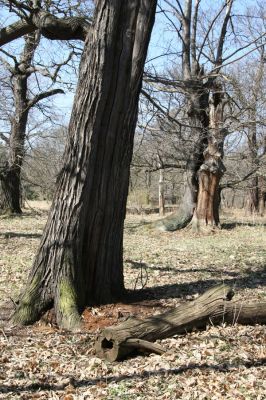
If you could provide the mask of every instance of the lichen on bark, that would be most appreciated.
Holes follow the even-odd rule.
[[[70,330],[79,329],[81,320],[79,315],[77,303],[77,294],[73,284],[69,278],[63,278],[60,282],[58,286],[59,293],[58,294],[58,298],[56,306],[57,319],[60,319],[61,322],[60,325],[62,328]]]
[[[41,302],[40,295],[40,284],[41,278],[40,274],[34,276],[30,283],[27,286],[26,290],[24,291],[19,299],[17,308],[14,313],[12,317],[12,322],[17,324],[26,325],[30,324],[34,322],[39,318],[41,310],[45,308],[45,303]]]

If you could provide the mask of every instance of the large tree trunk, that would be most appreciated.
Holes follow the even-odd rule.
[[[220,180],[225,170],[222,160],[223,156],[223,145],[226,132],[223,128],[223,114],[225,102],[224,103],[222,89],[218,83],[217,86],[209,95],[209,115],[208,138],[208,146],[203,153],[204,160],[198,171],[198,177],[199,189],[197,199],[197,204],[194,211],[192,222],[192,226],[194,230],[199,231],[207,227],[219,227],[220,225],[219,213],[220,199],[220,193],[219,186]]]
[[[63,168],[59,177],[51,209],[38,252],[27,283],[14,316],[14,320],[24,324],[34,322],[44,310],[54,305],[58,324],[72,330],[79,322],[78,310],[87,304],[115,301],[123,292],[123,266],[122,253],[123,229],[129,180],[129,169],[132,155],[134,134],[145,58],[155,15],[156,1],[148,0],[133,0],[129,2],[122,0],[99,0],[97,4],[93,29],[86,40],[80,67],[80,76],[70,123]]]
[[[18,214],[22,214],[21,205],[21,187],[20,170],[20,166],[15,165],[13,166],[6,165],[5,170],[1,172],[1,194],[2,198],[0,207],[4,213]]]
[[[207,324],[217,324],[221,322],[247,324],[266,323],[266,302],[256,303],[230,302],[234,294],[229,286],[222,285],[210,289],[195,300],[179,305],[177,308],[165,313],[143,319],[137,318],[131,318],[124,322],[116,326],[105,328],[99,335],[96,341],[95,347],[98,355],[110,361],[114,361],[122,359],[131,353],[137,350],[142,350],[150,352],[162,353],[165,351],[161,346],[152,344],[151,342],[173,336],[177,334],[185,334],[196,328],[199,329],[205,328]]]
[[[221,160],[221,155],[215,143],[214,144],[210,144],[204,153],[205,159],[198,172],[199,188],[197,202],[192,221],[192,226],[195,231],[200,231],[202,228],[207,226],[212,228],[220,226],[219,212],[220,200],[219,182],[224,171],[224,167]]]

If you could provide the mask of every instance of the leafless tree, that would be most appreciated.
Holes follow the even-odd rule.
[[[28,117],[32,109],[39,105],[43,100],[60,93],[64,93],[62,89],[55,88],[38,92],[33,94],[30,87],[29,82],[32,76],[36,76],[39,67],[34,66],[34,55],[39,42],[40,36],[38,30],[25,36],[24,48],[19,58],[3,49],[0,50],[0,63],[8,70],[11,95],[9,99],[5,98],[5,103],[10,105],[10,109],[5,112],[8,122],[2,125],[10,128],[10,132],[2,133],[1,138],[5,143],[7,151],[7,157],[0,170],[0,178],[2,189],[3,198],[2,205],[5,211],[7,210],[12,213],[21,213],[21,170],[25,154],[25,144],[27,132]]]
[[[225,68],[238,58],[242,58],[247,53],[257,47],[259,42],[265,37],[265,33],[261,32],[253,39],[245,43],[239,41],[239,37],[235,31],[234,24],[233,6],[236,1],[230,0],[215,3],[216,9],[212,9],[208,3],[195,0],[176,1],[166,0],[160,6],[161,12],[165,17],[182,44],[182,48],[176,49],[176,57],[181,56],[180,64],[176,60],[176,67],[164,75],[148,72],[145,79],[152,89],[182,93],[186,100],[186,112],[187,130],[193,142],[187,162],[185,175],[186,185],[183,202],[178,213],[159,222],[160,229],[173,230],[183,227],[193,218],[192,222],[193,226],[197,230],[207,225],[212,226],[219,226],[219,183],[225,171],[223,163],[223,143],[228,132],[225,122],[225,112],[229,99],[226,92],[224,74]],[[156,104],[160,114],[168,118],[179,132],[182,128],[179,118],[173,117],[166,107],[162,107],[149,93],[144,93],[155,106]]]

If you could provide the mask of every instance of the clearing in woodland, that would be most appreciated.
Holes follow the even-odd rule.
[[[209,326],[206,331],[198,331],[158,341],[167,351],[162,355],[135,356],[121,362],[110,363],[95,356],[93,347],[96,336],[103,327],[116,324],[131,316],[143,317],[163,312],[185,301],[192,300],[208,288],[221,283],[232,284],[236,290],[235,298],[245,302],[249,300],[266,301],[266,218],[246,218],[241,212],[225,211],[222,216],[223,229],[203,235],[193,234],[189,229],[172,233],[146,229],[141,216],[128,216],[126,220],[124,242],[125,285],[133,294],[128,302],[88,308],[83,313],[84,328],[75,334],[59,330],[55,325],[52,312],[45,315],[41,321],[30,327],[8,327],[7,320],[14,301],[26,279],[36,251],[47,216],[47,210],[39,204],[38,213],[28,208],[22,217],[0,217],[0,224],[0,366],[0,399],[7,399],[151,399],[155,397],[162,400],[175,399],[266,399],[266,326],[241,326],[236,323],[232,326]],[[156,215],[144,218],[157,219]]]

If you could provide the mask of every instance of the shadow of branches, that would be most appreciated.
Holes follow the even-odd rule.
[[[203,279],[182,283],[169,284],[135,290],[128,290],[125,300],[129,302],[157,299],[182,298],[187,295],[192,295],[203,292],[216,285],[222,284],[227,284],[236,289],[241,288],[255,289],[260,286],[266,286],[266,264],[261,267],[257,267],[255,271],[250,268],[245,270],[244,276],[239,276],[237,273],[228,271],[223,271],[223,275],[227,275],[229,278],[215,278]],[[205,271],[217,276],[219,271],[207,268]],[[197,271],[193,270],[188,270],[178,271],[178,273],[192,272]],[[134,262],[133,268],[140,268],[141,266],[136,264],[144,264]],[[176,268],[172,270],[176,272]],[[168,266],[167,269],[169,271]]]
[[[188,371],[197,369],[205,371],[217,371],[217,373],[227,373],[236,368],[246,367],[244,368],[260,367],[266,365],[266,358],[262,358],[258,360],[251,360],[247,361],[241,360],[241,362],[236,363],[210,364],[206,363],[202,364],[198,364],[182,365],[176,368],[164,368],[157,370],[149,371],[145,371],[138,373],[118,375],[104,376],[98,378],[90,379],[76,380],[72,377],[66,376],[60,378],[68,381],[62,384],[38,383],[38,382],[27,385],[3,385],[0,389],[0,393],[4,393],[7,394],[11,392],[16,393],[29,392],[33,393],[41,390],[58,391],[62,391],[70,384],[76,388],[91,386],[103,383],[107,384],[113,382],[118,383],[122,381],[133,379],[144,379],[159,376],[179,375]]]

